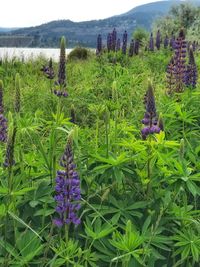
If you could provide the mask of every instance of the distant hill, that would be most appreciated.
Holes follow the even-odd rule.
[[[17,29],[19,28],[6,28],[0,27],[0,33],[3,33],[12,31]]]
[[[73,47],[77,45],[82,45],[88,47],[96,47],[96,37],[100,32],[105,40],[108,32],[112,31],[115,26],[120,37],[126,29],[130,36],[136,27],[142,27],[149,31],[153,21],[159,17],[167,14],[171,7],[175,4],[181,3],[181,0],[173,0],[169,1],[162,1],[146,4],[136,7],[129,11],[123,14],[100,20],[95,20],[83,22],[75,22],[68,20],[62,20],[54,21],[34,27],[22,28],[5,33],[0,32],[0,46],[11,46],[42,47],[58,47],[60,37],[65,36],[68,41],[68,47]],[[200,5],[200,0],[196,0],[195,3]]]

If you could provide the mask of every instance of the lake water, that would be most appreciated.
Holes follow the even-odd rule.
[[[51,57],[53,60],[58,61],[59,59],[60,49],[58,48],[14,48],[0,47],[0,59],[4,59],[6,58],[10,60],[10,59],[17,58],[21,60],[28,60],[33,59],[39,57],[44,57],[48,59]],[[69,54],[72,49],[66,49],[66,55]]]

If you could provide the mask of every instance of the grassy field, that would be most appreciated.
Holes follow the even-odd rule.
[[[169,48],[154,52],[143,51],[137,56],[130,57],[117,53],[104,53],[100,56],[90,55],[87,60],[68,60],[66,66],[66,77],[68,97],[58,97],[52,93],[54,89],[54,81],[46,78],[41,69],[42,65],[49,65],[41,58],[24,63],[17,60],[0,62],[0,78],[3,82],[4,117],[8,120],[8,141],[0,145],[0,265],[4,267],[30,266],[107,267],[145,267],[198,267],[200,254],[200,206],[199,202],[200,190],[200,89],[198,80],[196,88],[185,87],[182,93],[167,94],[166,69],[173,53]],[[80,180],[81,196],[74,201],[77,206],[77,213],[80,223],[69,222],[59,227],[54,223],[59,214],[55,210],[56,204],[55,197],[59,195],[55,188],[57,171],[67,169],[60,166],[60,160],[65,161],[63,154],[68,158],[67,173],[73,168],[73,174],[77,172]],[[160,133],[149,135],[145,141],[141,136],[141,129],[145,126],[141,123],[146,110],[144,96],[149,87],[153,88],[157,116],[164,126]],[[199,52],[195,52],[196,69],[200,69],[200,59]],[[59,67],[54,61],[53,66],[56,80]],[[9,155],[12,164],[5,166],[5,158]]]

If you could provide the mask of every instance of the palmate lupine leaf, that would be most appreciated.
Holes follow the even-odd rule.
[[[177,247],[176,251],[174,252],[174,256],[181,255],[181,259],[186,262],[189,257],[192,257],[193,260],[198,263],[199,262],[200,252],[200,239],[199,235],[195,233],[192,229],[183,229],[183,231],[177,231],[175,235],[171,239],[175,241],[175,247]]]
[[[110,226],[110,224],[104,223],[102,225],[102,220],[98,217],[94,223],[91,223],[87,217],[85,224],[84,222],[85,230],[85,231],[88,237],[92,238],[93,240],[97,240],[105,237],[111,233],[115,230],[115,227]]]
[[[112,260],[113,262],[115,261],[130,262],[132,256],[137,261],[144,266],[146,266],[143,262],[141,256],[147,253],[148,253],[149,250],[142,247],[142,245],[145,239],[145,236],[140,235],[133,227],[130,220],[126,223],[125,233],[123,234],[117,231],[113,233],[113,237],[109,241],[113,247],[114,246],[117,250],[119,250],[120,255],[113,258]]]

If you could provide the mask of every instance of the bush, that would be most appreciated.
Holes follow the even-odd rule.
[[[69,53],[68,58],[70,60],[78,59],[81,60],[86,60],[88,58],[89,54],[89,53],[88,49],[81,47],[77,47],[75,48]]]

